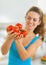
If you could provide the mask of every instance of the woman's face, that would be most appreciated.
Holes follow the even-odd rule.
[[[40,15],[37,13],[33,11],[32,11],[28,13],[26,17],[26,26],[28,30],[30,30],[34,31],[34,30],[40,23]]]

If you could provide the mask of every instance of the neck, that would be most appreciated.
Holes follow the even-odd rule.
[[[31,30],[29,30],[26,26],[25,28],[28,32],[29,33],[35,33]]]
[[[28,32],[28,36],[35,36],[35,33],[31,30],[29,30],[26,26],[25,28]]]

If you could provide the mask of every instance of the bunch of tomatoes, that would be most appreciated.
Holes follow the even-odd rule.
[[[20,36],[22,33],[24,38],[27,34],[27,30],[22,28],[23,27],[21,23],[17,23],[15,26],[11,25],[10,24],[7,28],[7,32],[11,31],[12,30],[14,31],[12,33],[16,32],[18,37],[19,36]]]

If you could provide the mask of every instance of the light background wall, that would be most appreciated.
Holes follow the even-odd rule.
[[[38,7],[42,9],[43,13],[46,14],[46,0],[37,0],[38,2]]]
[[[27,10],[32,6],[36,6],[37,4],[37,0],[0,0],[0,22],[6,23],[11,22],[16,22],[14,23],[18,22],[22,22],[23,23],[24,22],[24,18]]]
[[[42,9],[43,12],[46,13],[46,0],[0,0],[0,23],[3,23],[4,26],[4,23],[13,23],[11,22],[15,23],[20,22],[24,25],[25,25],[25,15],[28,10],[31,6],[36,6]],[[2,25],[1,24],[1,26],[2,26]]]
[[[8,23],[17,23],[17,22],[21,22],[23,25],[25,25],[25,19],[24,18],[27,11],[31,6],[37,6],[40,7],[43,10],[44,13],[46,13],[46,0],[0,0],[0,27],[3,27],[4,28],[6,26],[6,22],[8,24]],[[4,42],[4,39],[3,38],[4,38],[4,36],[6,36],[6,34],[4,34],[4,36],[0,36],[0,40],[1,41],[0,44],[2,44]],[[3,35],[3,33],[5,33],[4,31],[3,33],[0,33],[0,35],[2,34]],[[1,56],[1,53],[0,53],[0,56]],[[1,30],[0,30],[1,31]],[[2,41],[1,40],[2,40]]]

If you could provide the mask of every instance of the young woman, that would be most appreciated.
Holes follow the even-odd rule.
[[[7,38],[6,39],[4,43],[1,48],[2,54],[4,55],[8,53],[9,50],[9,60],[8,65],[33,65],[31,64],[32,58],[32,57],[35,53],[37,49],[41,44],[43,39],[44,33],[44,28],[43,19],[43,15],[42,11],[38,8],[37,7],[33,7],[31,8],[30,8],[26,14],[25,18],[25,22],[26,24],[25,28],[28,32],[28,35],[27,33],[26,37],[23,38],[22,34],[21,37],[17,37],[17,34],[16,33],[12,33],[13,31],[8,32]]]

